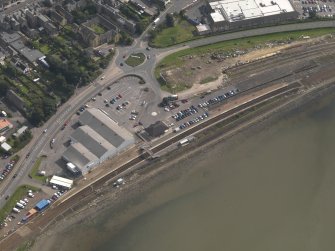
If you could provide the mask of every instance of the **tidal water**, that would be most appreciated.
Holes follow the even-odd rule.
[[[253,128],[194,157],[178,164],[174,169],[179,168],[184,171],[138,196],[137,200],[130,205],[97,215],[95,223],[79,224],[57,237],[55,250],[70,251],[74,250],[95,251],[203,251],[207,250],[234,251],[335,251],[335,94],[329,94],[325,97],[319,97],[278,119],[270,121],[259,129]],[[127,213],[132,219],[124,224],[115,226],[118,217],[128,218]]]

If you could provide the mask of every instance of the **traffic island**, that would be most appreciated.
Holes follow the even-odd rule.
[[[145,55],[142,53],[134,53],[136,54],[132,54],[126,59],[125,63],[130,66],[133,67],[135,67],[142,64],[145,60]]]

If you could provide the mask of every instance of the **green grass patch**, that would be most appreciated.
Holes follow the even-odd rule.
[[[38,188],[31,186],[27,185],[23,185],[19,187],[18,187],[15,192],[11,195],[4,206],[0,211],[0,221],[2,221],[11,213],[13,208],[15,207],[16,203],[27,195],[28,190],[36,191],[40,190]]]
[[[51,51],[50,47],[46,44],[44,44],[39,47],[40,50],[43,54],[48,55]]]
[[[90,27],[95,33],[100,34],[104,34],[106,31],[106,29],[100,25],[96,24],[92,24]]]
[[[16,249],[16,251],[26,251],[30,250],[33,246],[35,241],[34,240],[30,240],[30,241],[25,242]]]
[[[210,76],[208,77],[207,77],[201,80],[200,83],[201,84],[209,83],[210,82],[214,81],[218,79],[218,77],[214,76]]]
[[[12,152],[17,152],[27,145],[30,141],[32,139],[32,135],[30,131],[28,129],[26,132],[21,135],[21,136],[17,138],[13,136],[12,136],[7,139],[7,143],[12,147]]]
[[[135,54],[131,54],[127,59],[125,62],[127,65],[134,67],[139,65],[143,63],[145,59],[145,55],[142,53],[137,53]]]
[[[315,29],[296,31],[279,33],[275,33],[271,34],[237,39],[225,41],[221,42],[198,47],[182,50],[172,54],[163,59],[157,66],[155,70],[155,75],[158,76],[161,69],[166,69],[168,68],[181,66],[183,63],[182,57],[192,55],[198,55],[206,53],[211,53],[222,50],[229,51],[235,49],[246,49],[250,48],[270,42],[279,41],[292,41],[300,39],[303,35],[305,36],[316,37],[328,34],[335,32],[335,28],[323,28],[319,29]]]
[[[173,94],[186,90],[190,88],[190,86],[189,86],[184,83],[180,83],[176,84],[165,84],[161,85],[161,89],[165,91],[169,92]]]
[[[19,155],[15,155],[10,158],[10,159],[16,162],[14,163],[17,163],[20,158],[20,156]]]
[[[48,177],[39,175],[39,168],[42,162],[42,161],[47,157],[43,155],[41,156],[36,160],[32,169],[30,173],[30,176],[34,179],[45,182],[47,178]]]
[[[152,45],[156,47],[166,47],[183,42],[194,39],[194,35],[195,27],[186,21],[186,20],[182,19],[177,21],[174,27],[171,27],[165,28],[160,32],[156,35],[152,42]]]

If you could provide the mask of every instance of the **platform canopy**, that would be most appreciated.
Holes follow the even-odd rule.
[[[73,180],[64,178],[59,176],[54,175],[51,179],[50,182],[53,186],[54,185],[60,186],[64,188],[71,189],[73,185]]]

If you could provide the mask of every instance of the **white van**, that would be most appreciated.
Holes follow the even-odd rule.
[[[22,204],[18,202],[17,204],[16,202],[16,206],[22,209],[26,208],[22,205]]]
[[[14,207],[13,210],[13,212],[20,213],[20,210]]]
[[[24,206],[26,206],[27,203],[25,201],[21,200],[18,202]]]

